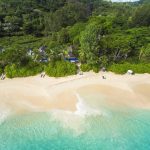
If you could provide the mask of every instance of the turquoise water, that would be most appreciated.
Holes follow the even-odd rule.
[[[51,113],[30,113],[22,115],[18,115],[10,117],[6,120],[0,125],[0,150],[150,150],[150,111],[138,110],[133,110],[129,108],[122,110],[109,110],[109,115],[100,116],[89,115],[91,116],[82,117],[80,120],[84,121],[80,125],[83,131],[79,134],[76,134],[72,128],[66,125],[70,123],[69,119],[65,126],[60,120],[55,119]],[[80,123],[78,121],[72,123],[76,124]]]

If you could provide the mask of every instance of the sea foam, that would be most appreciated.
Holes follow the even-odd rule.
[[[97,109],[92,107],[86,103],[86,101],[77,93],[75,93],[77,99],[76,110],[75,112],[70,111],[66,110],[62,110],[54,109],[51,111],[49,112],[53,114],[59,114],[60,112],[62,117],[64,113],[66,115],[70,115],[74,116],[72,115],[79,117],[81,117],[92,116],[90,115],[95,116],[100,115],[100,116],[104,114],[104,113]]]
[[[98,110],[95,108],[90,107],[81,96],[77,93],[76,92],[76,96],[78,101],[76,105],[77,111],[76,109],[75,114],[83,117],[85,116],[96,115],[102,115],[103,113],[99,110]]]
[[[10,109],[8,108],[3,105],[0,107],[0,125],[4,122],[9,115],[10,113]]]
[[[90,106],[91,105],[87,103],[85,99],[80,96],[76,91],[75,93],[77,99],[76,110],[75,112],[74,112],[66,110],[54,109],[49,112],[48,113],[53,116],[52,117],[51,119],[54,119],[55,121],[59,121],[63,127],[64,128],[74,129],[73,130],[75,135],[79,135],[83,133],[85,133],[85,131],[88,125],[89,124],[85,123],[87,117],[91,117],[96,116],[94,117],[101,116],[106,116],[106,112],[94,107]]]

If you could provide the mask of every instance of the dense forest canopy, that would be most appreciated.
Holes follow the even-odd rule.
[[[47,64],[65,60],[71,50],[71,52],[73,57],[77,57],[84,67],[97,69],[103,66],[108,67],[114,64],[127,63],[143,63],[150,64],[150,0],[141,0],[137,2],[113,3],[109,1],[97,0],[6,0],[0,0],[0,72],[18,69],[30,70],[30,69],[35,67],[35,71],[27,73],[26,76],[42,70],[43,66],[56,66]],[[25,71],[21,74],[15,76],[23,76]],[[46,47],[40,51],[41,47]],[[62,63],[57,63],[56,67]]]

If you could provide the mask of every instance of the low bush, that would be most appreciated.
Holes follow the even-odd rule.
[[[129,70],[133,70],[135,74],[136,73],[140,73],[138,74],[143,73],[150,73],[150,64],[139,63],[137,64],[124,63],[122,64],[112,64],[112,65],[108,67],[108,70],[118,74],[124,74]]]
[[[82,64],[80,67],[80,68],[83,72],[87,72],[91,70],[92,70],[92,66],[87,64]]]
[[[0,70],[0,76],[3,72],[3,71],[1,67]]]
[[[6,76],[9,78],[22,77],[32,76],[36,75],[41,72],[42,72],[43,68],[42,65],[37,64],[35,63],[31,63],[33,64],[29,64],[28,66],[21,67],[14,64],[6,66],[5,69]]]
[[[92,65],[94,66],[87,64],[82,64],[80,67],[80,68],[83,72],[87,72],[92,70],[96,73],[98,73],[100,71],[100,67],[97,65]]]
[[[92,68],[95,73],[99,73],[100,69],[101,68],[97,66],[93,66],[93,68]]]
[[[75,75],[77,72],[77,67],[76,65],[69,62],[61,61],[56,61],[58,62],[51,63],[47,66],[45,67],[45,71],[48,76],[55,77],[62,77],[71,75]]]

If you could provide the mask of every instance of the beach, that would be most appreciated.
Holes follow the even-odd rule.
[[[5,109],[10,112],[15,113],[22,113],[27,111],[36,112],[44,112],[58,109],[63,110],[75,112],[77,108],[78,99],[76,94],[86,95],[91,93],[97,93],[103,95],[107,100],[107,105],[118,106],[124,106],[124,105],[135,108],[150,109],[150,74],[139,74],[131,76],[129,75],[116,75],[112,73],[100,73],[96,74],[92,72],[84,73],[84,75],[79,75],[61,78],[51,78],[46,76],[45,78],[40,78],[40,75],[32,77],[23,78],[7,79],[3,81],[0,81],[0,103],[1,115]],[[102,79],[102,75],[106,75],[106,79]]]
[[[40,75],[24,78],[7,79],[0,82],[0,149],[5,150],[48,150],[52,149],[57,150],[94,150],[105,149],[130,150],[134,149],[141,150],[149,149],[150,145],[149,135],[150,131],[150,74],[122,75],[117,75],[110,72],[101,73],[96,74],[92,72],[88,72],[83,75],[78,75],[61,78],[55,78],[49,77],[41,78]],[[107,78],[103,80],[102,75]]]

